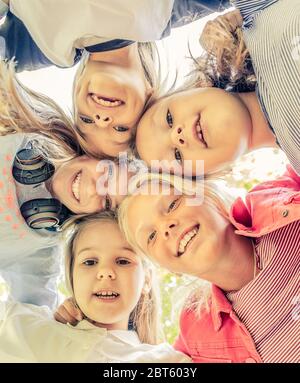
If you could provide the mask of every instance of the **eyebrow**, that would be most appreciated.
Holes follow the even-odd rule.
[[[86,251],[94,250],[98,251],[98,248],[94,246],[90,246],[92,247],[86,247],[80,250],[77,255],[79,256],[82,253]],[[123,246],[119,248],[118,247],[117,251],[121,251],[123,250],[132,252],[134,255],[135,253],[132,248],[125,246]]]

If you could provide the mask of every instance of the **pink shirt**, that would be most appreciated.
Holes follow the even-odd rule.
[[[173,347],[192,357],[194,362],[263,362],[262,358],[258,351],[262,352],[253,339],[248,329],[251,328],[251,323],[246,326],[238,317],[232,306],[221,289],[216,286],[212,286],[212,291],[209,311],[203,309],[199,312],[185,309],[181,314],[180,323],[180,334]],[[248,193],[245,204],[240,198],[236,200],[232,207],[230,215],[231,222],[237,227],[236,233],[255,238],[262,238],[268,234],[276,231],[281,228],[289,226],[291,232],[295,236],[293,225],[297,225],[300,217],[300,178],[289,165],[284,176],[274,181],[265,182],[255,187]],[[290,285],[294,283],[292,289],[296,295],[297,271],[291,279],[288,274],[285,283]],[[271,256],[268,247],[262,246],[260,259],[266,259]],[[288,336],[298,335],[293,333],[285,334],[287,327],[282,326],[279,330],[283,334],[280,341]],[[290,292],[286,294],[281,284],[281,298],[290,297]],[[252,281],[246,287],[263,277],[264,270]],[[265,307],[267,316],[272,314],[269,309]],[[268,349],[267,337],[264,344]],[[246,297],[242,302],[246,307]],[[251,302],[250,307],[255,311]],[[255,293],[260,294],[257,289]],[[281,353],[279,360],[283,357]]]

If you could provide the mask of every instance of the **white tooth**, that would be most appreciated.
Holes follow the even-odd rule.
[[[121,105],[122,102],[119,100],[111,101],[102,99],[102,98],[95,95],[93,95],[91,96],[94,101],[100,105],[105,106],[117,106]]]
[[[196,235],[198,230],[197,229],[193,229],[193,230],[186,234],[180,242],[179,247],[179,252],[182,253],[184,252],[187,245],[192,238]]]

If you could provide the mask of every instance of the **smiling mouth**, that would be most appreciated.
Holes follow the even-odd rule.
[[[114,108],[114,107],[118,107],[125,104],[125,102],[119,99],[113,98],[104,97],[101,95],[94,93],[90,93],[88,94],[94,103],[103,107]]]
[[[80,202],[80,191],[81,173],[83,172],[79,171],[74,178],[74,179],[72,183],[72,192],[75,199],[79,202]]]
[[[199,224],[195,226],[183,235],[179,242],[178,250],[177,253],[177,257],[179,257],[183,254],[184,254],[188,247],[191,243],[199,231],[200,226]]]
[[[109,290],[102,290],[92,295],[96,296],[99,299],[108,300],[112,301],[117,299],[120,295],[119,293]]]
[[[195,134],[197,138],[201,143],[205,145],[205,147],[208,147],[207,143],[205,139],[204,134],[200,121],[200,115],[199,118],[196,122],[195,127],[194,125],[195,133]]]

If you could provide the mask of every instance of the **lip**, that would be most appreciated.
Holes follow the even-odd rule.
[[[82,169],[78,171],[73,175],[72,179],[71,177],[70,188],[70,193],[72,197],[76,202],[78,204],[81,202],[77,200],[73,192],[72,187],[75,180],[78,174],[82,174]],[[80,191],[80,197],[81,195],[81,189]],[[80,182],[80,187],[81,185],[81,180]]]
[[[207,142],[205,138],[205,131],[202,124],[201,123],[201,115],[199,114],[195,120],[193,124],[192,131],[193,131],[193,135],[196,141],[199,143],[199,142],[206,148],[208,147]],[[204,140],[201,140],[198,136],[197,127],[198,120],[200,125],[203,137]]]
[[[97,300],[98,302],[113,303],[117,301],[120,297],[120,293],[112,289],[108,289],[110,288],[106,289],[100,289],[93,293],[92,295],[93,299]],[[118,296],[110,299],[103,298],[99,297],[95,294],[100,293],[103,291],[104,292],[110,291],[114,293],[118,294]]]
[[[106,110],[119,108],[125,106],[125,101],[119,98],[109,97],[102,95],[98,93],[92,92],[88,92],[87,98],[89,103],[94,107],[95,107],[98,109]],[[121,101],[121,103],[120,105],[112,106],[106,106],[98,104],[92,97],[92,95],[95,95],[100,98],[113,101],[113,100],[117,100]]]
[[[181,256],[185,254],[187,250],[190,246],[191,243],[193,242],[197,235],[199,231],[200,226],[201,225],[197,224],[186,229],[180,236],[177,241],[176,256],[177,257],[179,257],[178,252],[179,254],[179,250],[180,242],[187,233],[198,227],[198,231],[197,233],[189,242],[184,253],[179,256]]]

